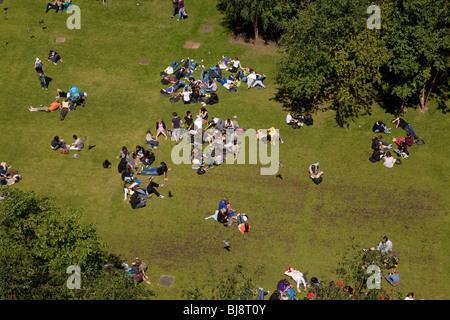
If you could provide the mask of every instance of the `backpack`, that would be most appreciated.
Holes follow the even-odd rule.
[[[415,144],[418,145],[424,145],[425,144],[424,140],[420,139],[416,141]]]
[[[106,158],[102,164],[103,168],[108,168],[111,164]]]
[[[205,174],[206,171],[202,168],[200,168],[197,170],[197,174],[202,175],[200,174]]]

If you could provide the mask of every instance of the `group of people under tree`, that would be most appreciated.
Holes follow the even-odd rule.
[[[373,151],[369,160],[374,163],[383,159],[383,165],[388,168],[392,168],[396,164],[402,164],[402,159],[409,157],[409,151],[411,146],[417,142],[418,145],[422,140],[417,136],[412,127],[411,124],[407,123],[403,118],[394,118],[391,122],[396,128],[400,127],[407,132],[405,136],[398,138],[393,138],[392,140],[398,147],[392,151],[400,157],[400,158],[395,159],[389,151],[393,145],[383,140],[383,136],[381,134],[372,137],[372,147]],[[391,130],[381,120],[374,123],[372,130],[375,133],[391,134]]]

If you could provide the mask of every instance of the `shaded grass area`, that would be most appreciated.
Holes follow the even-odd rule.
[[[274,81],[279,53],[272,47],[253,47],[229,42],[230,35],[218,24],[219,15],[209,0],[186,3],[190,18],[179,22],[170,18],[172,4],[160,1],[129,1],[111,2],[105,7],[95,2],[79,0],[82,20],[81,30],[68,30],[66,25],[67,13],[44,13],[46,1],[26,3],[8,2],[8,19],[0,23],[0,50],[7,77],[3,78],[0,105],[3,118],[1,159],[20,171],[24,179],[16,187],[55,197],[62,205],[82,210],[84,222],[94,224],[108,248],[128,262],[138,256],[149,264],[152,285],[159,299],[180,299],[181,290],[195,279],[205,279],[209,269],[222,270],[242,261],[251,271],[262,265],[262,272],[254,277],[265,289],[273,291],[285,268],[291,265],[316,277],[332,279],[339,260],[339,254],[354,235],[362,247],[374,246],[386,234],[400,253],[401,292],[414,291],[419,299],[445,299],[448,292],[448,171],[448,118],[433,107],[423,116],[410,109],[404,117],[426,141],[425,146],[412,146],[410,157],[391,170],[369,162],[372,124],[379,119],[389,122],[394,116],[374,107],[373,115],[360,116],[346,129],[335,128],[334,115],[320,111],[314,115],[314,126],[293,130],[285,125],[286,110],[273,99],[277,89]],[[187,110],[197,113],[200,105],[172,104],[158,93],[161,86],[159,72],[174,60],[190,57],[212,67],[223,55],[239,57],[243,64],[267,75],[266,90],[249,90],[242,88],[233,94],[219,88],[220,103],[208,108],[210,115],[225,118],[235,117],[244,128],[279,128],[285,143],[280,146],[281,178],[259,175],[260,165],[222,165],[202,176],[197,175],[188,165],[172,165],[170,158],[174,142],[162,140],[156,152],[157,162],[166,161],[172,169],[169,173],[169,181],[155,180],[166,185],[160,190],[166,199],[150,199],[147,208],[133,211],[123,200],[122,183],[116,169],[118,153],[124,144],[130,149],[144,142],[146,129],[153,129],[159,116],[169,124],[173,110],[183,116]],[[50,105],[58,87],[67,91],[72,84],[89,93],[86,106],[68,114],[64,121],[59,121],[59,113],[29,113],[27,106]],[[242,236],[236,227],[224,228],[215,221],[203,219],[215,210],[220,199],[229,196],[232,207],[249,214],[252,231]],[[51,151],[49,144],[55,134],[70,142],[73,134],[89,137],[85,145],[96,145],[91,150],[83,149],[77,158]],[[50,48],[60,52],[64,62],[55,66],[44,61],[44,72],[51,80],[48,93],[40,89],[33,66],[36,56],[44,60]],[[323,184],[315,186],[307,175],[308,165],[317,161],[325,172]],[[156,284],[162,274],[177,277],[169,289]],[[199,49],[183,49],[185,41],[201,42]],[[403,130],[393,129],[387,140],[403,135]],[[231,252],[223,250],[223,239],[231,240]],[[108,169],[102,169],[101,162],[107,158],[114,164]],[[148,66],[138,65],[142,57],[151,60]],[[204,24],[213,25],[211,32],[201,31]],[[54,43],[58,36],[66,36],[65,43]],[[42,19],[47,29],[42,29],[37,22]]]

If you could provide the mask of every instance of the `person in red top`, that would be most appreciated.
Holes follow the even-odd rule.
[[[30,106],[29,110],[30,112],[43,111],[48,112],[52,112],[56,110],[61,107],[61,105],[59,101],[59,98],[58,98],[49,106],[51,107],[42,106],[38,108],[33,108],[35,107]]]
[[[249,232],[251,229],[250,225],[246,222],[246,220],[242,214],[238,214],[237,217],[237,219],[238,227],[241,232],[242,233]]]

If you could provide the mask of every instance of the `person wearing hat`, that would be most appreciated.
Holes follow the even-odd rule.
[[[42,68],[42,63],[40,59],[38,58],[36,58],[35,65],[34,67],[36,71],[38,78],[39,81],[41,85],[41,88],[46,90],[48,91],[45,75]]]

